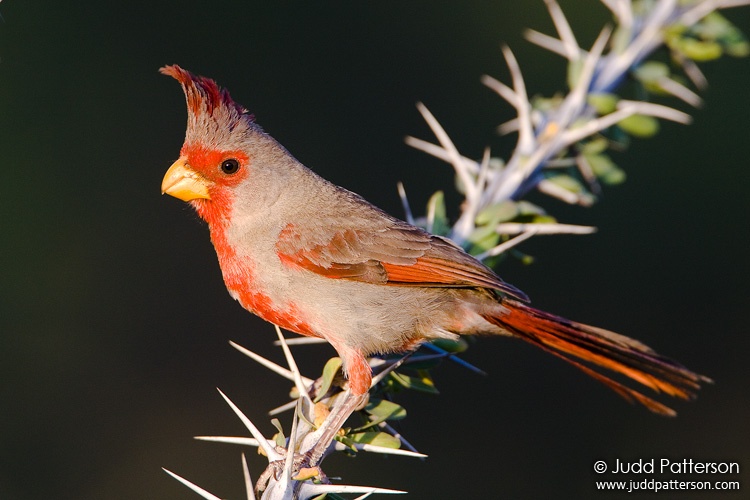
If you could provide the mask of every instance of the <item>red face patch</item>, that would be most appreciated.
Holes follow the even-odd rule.
[[[221,150],[209,149],[197,144],[185,144],[181,150],[181,156],[186,157],[188,165],[207,179],[217,184],[224,186],[234,186],[238,184],[246,177],[248,168],[250,163],[248,155],[244,151],[238,150]],[[239,169],[233,173],[229,173],[222,171],[222,164],[226,161],[232,159],[237,160],[239,164]]]
[[[224,151],[206,148],[196,144],[185,144],[181,150],[181,156],[186,158],[187,165],[211,183],[208,188],[210,199],[195,199],[190,202],[201,217],[211,225],[220,226],[223,219],[229,215],[233,198],[233,188],[247,178],[250,160],[245,152],[237,150]],[[238,168],[234,171],[227,171],[221,167],[228,161],[235,161]]]

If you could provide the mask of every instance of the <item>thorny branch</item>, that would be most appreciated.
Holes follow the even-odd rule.
[[[614,15],[615,28],[604,27],[591,48],[581,48],[570,25],[556,0],[544,0],[560,38],[529,30],[525,34],[527,40],[568,60],[568,93],[563,97],[530,99],[519,63],[508,46],[501,50],[511,74],[511,87],[487,75],[480,81],[516,109],[517,117],[499,127],[500,133],[518,133],[517,146],[507,161],[492,157],[487,149],[482,159],[475,160],[461,154],[432,113],[420,102],[418,109],[437,138],[438,144],[407,136],[407,144],[452,165],[464,198],[459,219],[452,226],[448,223],[441,192],[431,197],[425,218],[414,218],[402,184],[399,189],[407,220],[452,238],[481,259],[489,261],[530,237],[543,234],[586,234],[595,230],[591,227],[559,223],[541,208],[522,199],[532,189],[569,203],[590,207],[600,190],[600,184],[615,184],[624,180],[624,172],[604,153],[613,142],[626,143],[630,136],[649,137],[658,130],[657,118],[688,124],[691,116],[675,109],[643,100],[625,100],[615,93],[629,79],[649,94],[669,94],[692,106],[700,106],[701,97],[672,72],[676,66],[699,91],[707,87],[706,79],[696,64],[722,55],[747,56],[750,46],[740,31],[717,12],[721,9],[750,4],[750,0],[600,0]],[[279,432],[273,438],[266,438],[227,396],[219,392],[253,437],[200,436],[196,439],[259,447],[270,462],[254,489],[244,454],[242,460],[247,498],[256,499],[256,489],[267,500],[291,499],[354,493],[362,499],[375,493],[405,493],[401,491],[374,487],[331,484],[319,466],[298,470],[295,466],[314,444],[315,431],[347,386],[337,357],[328,361],[321,377],[315,380],[302,376],[287,345],[309,343],[310,339],[285,339],[278,333],[288,363],[287,369],[232,342],[234,348],[294,383],[293,400],[269,412],[273,415],[294,409],[289,437],[278,421],[273,421]],[[407,411],[389,400],[391,393],[403,388],[436,393],[427,369],[448,358],[476,372],[482,372],[455,356],[467,346],[462,342],[443,344],[446,349],[430,344],[403,357],[373,357],[369,360],[374,373],[369,402],[357,412],[364,418],[361,426],[343,429],[325,450],[350,453],[369,452],[425,458],[387,422],[405,417]],[[207,500],[219,498],[172,472],[165,471]],[[667,49],[674,66],[648,59],[657,49]]]

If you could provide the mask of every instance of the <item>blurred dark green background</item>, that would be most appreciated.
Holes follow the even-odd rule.
[[[0,160],[2,164],[0,306],[0,499],[185,499],[197,497],[159,470],[164,465],[223,497],[243,498],[239,447],[192,441],[197,434],[247,434],[214,389],[220,386],[267,434],[274,432],[264,412],[285,401],[289,385],[227,346],[231,338],[281,362],[272,328],[243,311],[225,292],[206,229],[182,202],[158,194],[162,175],[179,153],[187,111],[177,83],[156,73],[159,66],[174,63],[216,79],[256,114],[258,122],[312,169],[401,217],[395,182],[403,180],[415,209],[436,189],[453,190],[449,167],[402,144],[406,134],[433,140],[413,104],[422,100],[440,120],[464,154],[478,158],[488,143],[498,156],[509,156],[514,139],[494,137],[494,126],[512,117],[510,108],[478,82],[484,72],[508,81],[499,46],[507,41],[517,53],[532,93],[551,94],[564,86],[562,61],[520,40],[523,27],[553,32],[542,1],[278,2],[0,2]],[[536,306],[637,337],[717,380],[692,404],[675,403],[680,417],[666,420],[627,404],[595,382],[550,356],[509,339],[485,339],[465,357],[490,373],[481,378],[450,364],[437,371],[439,397],[411,395],[401,400],[411,414],[398,428],[430,459],[422,462],[396,457],[329,458],[326,471],[349,482],[407,489],[411,498],[625,498],[595,492],[593,462],[661,458],[750,462],[748,363],[750,157],[750,61],[725,60],[703,66],[712,84],[692,126],[665,125],[655,139],[637,142],[618,161],[630,175],[626,184],[608,190],[592,210],[534,198],[565,222],[597,225],[601,230],[593,236],[538,237],[521,248],[538,259],[531,267],[506,260],[498,272],[531,295]],[[564,1],[580,40],[589,45],[609,14],[596,1]],[[321,346],[298,349],[304,373],[314,377],[332,351]],[[704,478],[742,480],[742,493],[689,494],[689,498],[741,498],[750,486],[750,474]],[[750,8],[726,14],[747,32],[750,28]],[[251,468],[257,476],[265,462],[250,451]],[[449,195],[454,214],[459,198]],[[659,499],[686,497],[661,493]]]

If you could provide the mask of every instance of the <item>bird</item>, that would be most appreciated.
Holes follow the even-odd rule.
[[[619,380],[628,379],[658,393],[689,400],[709,379],[658,353],[639,341],[611,331],[574,321],[532,307],[526,294],[511,285],[452,241],[392,216],[352,192],[329,182],[309,169],[257,124],[253,115],[212,79],[196,75],[174,64],[160,68],[160,72],[177,80],[185,94],[188,118],[185,139],[178,158],[164,174],[161,192],[189,203],[207,224],[227,291],[244,309],[286,330],[327,341],[339,353],[348,382],[347,399],[327,417],[326,439],[330,440],[368,393],[373,376],[367,356],[413,350],[423,343],[438,339],[455,339],[463,335],[493,335],[519,338],[565,361],[609,387],[625,399],[640,404],[659,415],[674,416],[674,410]]]

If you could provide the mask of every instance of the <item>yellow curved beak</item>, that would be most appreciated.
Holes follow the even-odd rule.
[[[162,194],[167,194],[184,201],[188,201],[199,198],[210,199],[208,189],[211,182],[189,167],[185,157],[181,157],[173,163],[164,176],[161,187]]]

